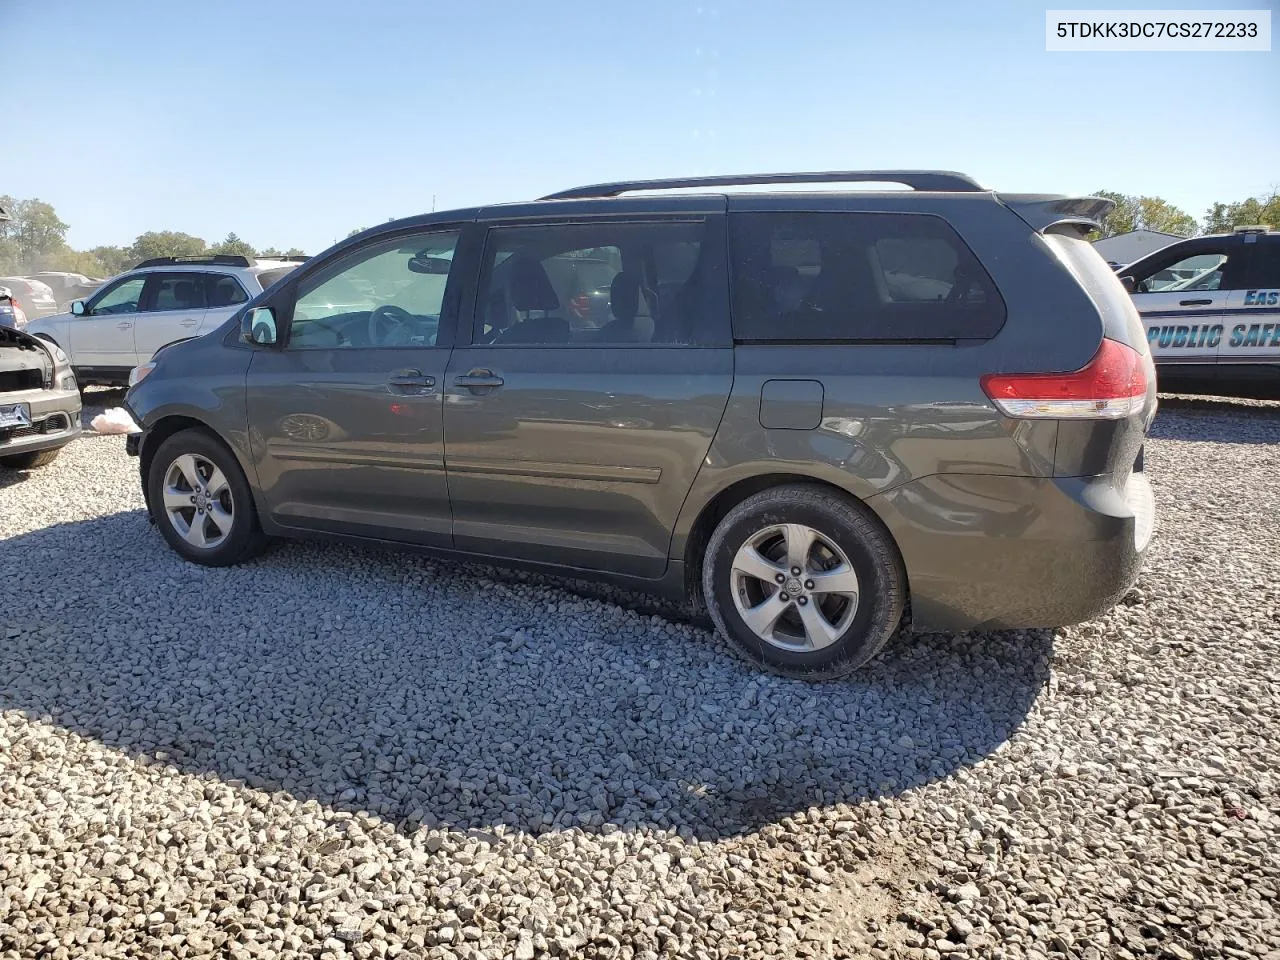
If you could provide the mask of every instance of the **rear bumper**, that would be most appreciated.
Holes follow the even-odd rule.
[[[867,500],[893,533],[903,556],[909,580],[914,626],[923,631],[1059,627],[1093,618],[1113,606],[1136,580],[1154,531],[1156,512],[1150,485],[1142,473],[1134,473],[1120,490],[1111,477],[1045,478],[963,475],[940,475],[917,480]]]
[[[24,403],[30,406],[32,427],[14,431],[0,431],[0,457],[58,448],[74,440],[81,432],[81,400],[78,390],[32,390],[0,393],[0,403]]]

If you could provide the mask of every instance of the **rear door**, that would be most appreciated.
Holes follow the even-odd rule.
[[[468,343],[455,348],[448,370],[445,409],[446,460],[457,548],[477,553],[657,579],[665,571],[673,526],[723,415],[733,376],[733,351],[728,317],[723,215],[718,213],[673,219],[639,218],[624,221],[558,222],[553,219],[490,222]],[[577,262],[592,271],[590,290],[581,285]]]
[[[199,329],[200,334],[214,329],[231,316],[240,305],[250,300],[250,295],[238,277],[231,274],[210,273],[202,275],[207,288],[208,308]]]
[[[161,347],[178,340],[196,336],[203,322],[208,305],[205,274],[193,272],[164,273],[158,272],[149,274],[143,301],[143,308],[137,319],[134,338],[137,363],[146,362]]]
[[[86,303],[86,312],[71,319],[69,325],[70,345],[74,366],[104,369],[123,369],[135,366],[134,331],[143,299],[147,276],[139,274],[122,278],[106,286]]]
[[[1227,300],[1231,324],[1225,332],[1219,350],[1219,377],[1225,389],[1250,394],[1262,389],[1259,395],[1270,396],[1280,394],[1280,234],[1243,234],[1240,247],[1244,262]]]

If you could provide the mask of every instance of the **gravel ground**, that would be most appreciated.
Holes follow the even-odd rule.
[[[1276,688],[1280,628],[1280,405],[1164,401],[1146,457],[1163,512],[1158,542],[1138,588],[1107,617],[1063,631],[898,639],[873,666],[848,680],[816,686],[754,674],[702,627],[661,619],[539,579],[344,547],[285,544],[243,568],[213,571],[182,564],[144,520],[134,469],[119,437],[78,440],[53,466],[27,475],[0,471],[0,704],[0,959],[35,957],[666,957],[1280,957],[1280,713]]]

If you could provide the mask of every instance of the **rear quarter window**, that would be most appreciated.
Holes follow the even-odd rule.
[[[993,281],[953,228],[939,216],[912,214],[817,212],[743,212],[729,217],[734,336],[743,341],[911,342],[986,339],[998,332],[1005,320],[1005,306]]]

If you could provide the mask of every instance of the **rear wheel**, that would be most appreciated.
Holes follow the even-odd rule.
[[[60,447],[55,449],[31,452],[0,457],[0,465],[10,469],[31,469],[41,467],[53,462],[61,451]]]
[[[259,553],[266,543],[258,523],[249,485],[233,454],[221,441],[202,429],[188,429],[175,434],[164,441],[150,462],[148,478],[148,496],[153,517],[169,545],[187,560],[207,566],[228,566],[241,562]]]
[[[878,522],[860,506],[819,486],[796,485],[774,488],[746,499],[723,518],[711,537],[703,564],[703,590],[708,609],[718,629],[755,663],[787,676],[820,679],[845,675],[869,661],[895,632],[903,616],[907,581],[896,547]]]

